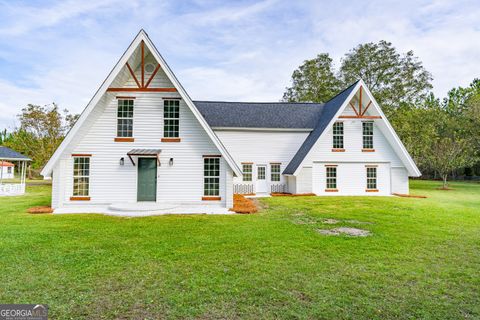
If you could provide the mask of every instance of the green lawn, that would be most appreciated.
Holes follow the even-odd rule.
[[[277,319],[480,319],[480,184],[466,183],[452,183],[453,191],[437,191],[438,182],[412,181],[412,194],[428,195],[428,199],[385,197],[281,197],[262,200],[263,211],[254,215],[206,216],[162,216],[143,218],[119,218],[100,215],[30,215],[24,212],[28,207],[49,204],[50,186],[30,186],[26,197],[0,198],[0,303],[47,303],[53,319],[140,319],[187,318],[214,319],[224,318]],[[339,225],[363,228],[373,232],[371,237],[326,236],[318,233],[316,229],[338,227],[321,223],[325,217],[344,221]],[[366,225],[345,219],[372,223]]]

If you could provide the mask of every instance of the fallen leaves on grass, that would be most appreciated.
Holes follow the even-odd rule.
[[[231,211],[233,211],[237,213],[246,214],[257,213],[258,209],[254,201],[250,199],[248,199],[244,196],[243,195],[235,194],[234,197],[234,205]]]
[[[53,213],[53,209],[51,207],[47,206],[36,206],[38,207],[33,207],[28,209],[27,212],[31,214],[38,214]]]

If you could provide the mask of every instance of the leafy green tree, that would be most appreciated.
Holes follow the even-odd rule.
[[[67,109],[60,113],[57,105],[54,102],[52,105],[42,106],[30,104],[23,108],[21,113],[18,117],[20,125],[3,144],[30,157],[33,160],[32,165],[33,169],[39,169],[43,167],[64,138],[65,134],[71,127],[79,116],[69,114]],[[33,175],[29,173],[30,178]]]
[[[333,65],[333,61],[327,53],[322,53],[315,58],[310,60],[306,60],[300,67],[293,72],[292,77],[292,86],[287,88],[283,96],[283,101],[292,102],[325,102],[327,101],[337,94],[340,89],[340,81],[336,78]]]
[[[404,105],[419,105],[427,96],[432,86],[432,77],[412,51],[402,54],[398,53],[391,43],[383,40],[376,43],[368,43],[359,45],[346,54],[342,62],[339,73],[340,78],[345,86],[361,78],[365,82],[377,101],[382,107],[388,116],[395,109]]]

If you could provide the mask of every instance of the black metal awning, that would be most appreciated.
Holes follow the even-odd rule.
[[[155,157],[157,160],[159,167],[160,165],[160,158],[159,156],[161,152],[161,149],[131,149],[127,154],[133,165],[135,166],[135,162],[134,162],[132,157],[134,156],[139,157]]]

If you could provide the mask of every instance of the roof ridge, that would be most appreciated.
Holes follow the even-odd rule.
[[[193,100],[193,102],[212,103],[222,103],[241,104],[298,104],[317,105],[324,105],[324,103],[312,102],[257,102],[237,101],[231,101],[211,100]]]

